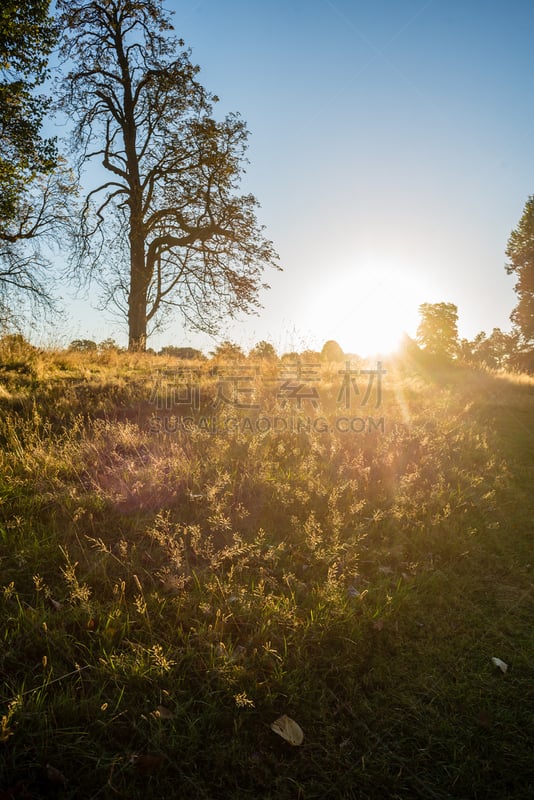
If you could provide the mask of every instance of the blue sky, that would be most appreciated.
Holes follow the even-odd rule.
[[[246,348],[266,337],[281,351],[304,345],[319,348],[327,338],[337,339],[345,350],[364,353],[391,344],[402,328],[414,336],[420,302],[453,302],[458,306],[460,335],[471,338],[481,330],[510,329],[509,315],[516,301],[512,279],[504,271],[506,241],[534,187],[534,84],[532,80],[532,43],[534,39],[534,4],[525,0],[179,0],[168,0],[166,7],[173,10],[175,31],[192,49],[192,60],[200,65],[202,84],[220,97],[217,114],[239,110],[250,128],[249,164],[242,188],[255,194],[261,203],[259,217],[277,248],[284,271],[265,275],[272,289],[262,294],[263,312],[220,331]],[[125,328],[79,301],[72,305],[71,334],[100,340],[107,334],[125,343]],[[178,319],[148,344],[190,344],[210,350],[214,341],[187,331]]]

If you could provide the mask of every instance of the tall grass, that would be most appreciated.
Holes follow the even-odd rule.
[[[403,371],[385,376],[381,407],[361,406],[365,386],[348,411],[340,404],[338,368],[325,366],[316,377],[317,402],[289,400],[278,392],[276,366],[270,365],[236,387],[257,409],[239,409],[220,402],[223,377],[208,365],[180,365],[148,357],[111,354],[90,359],[67,353],[32,353],[31,372],[7,369],[2,380],[0,435],[0,617],[2,626],[0,724],[1,789],[10,796],[118,797],[177,797],[191,791],[198,798],[406,798],[529,797],[532,791],[532,620],[530,455],[533,382],[457,371],[432,376]],[[273,733],[270,724],[285,713],[304,729],[304,745],[294,748]],[[357,434],[335,425],[340,416],[383,419],[385,426],[367,425]],[[260,416],[301,419],[296,429],[257,426]],[[493,655],[511,665],[506,675],[492,667]],[[154,418],[174,419],[167,433]],[[192,380],[201,402],[193,408]],[[185,410],[187,426],[175,421]]]

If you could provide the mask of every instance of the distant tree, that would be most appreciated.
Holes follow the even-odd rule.
[[[425,353],[438,359],[448,360],[456,355],[458,344],[458,332],[457,328],[458,318],[457,306],[451,303],[424,303],[419,306],[420,322],[417,332],[417,341],[424,349]]]
[[[225,340],[218,345],[210,354],[216,359],[222,361],[231,361],[242,360],[245,358],[245,354],[240,346],[228,340]]]
[[[185,360],[203,360],[206,358],[202,352],[203,351],[190,347],[178,347],[170,345],[171,346],[165,346],[161,348],[158,354],[164,356],[170,356]]]
[[[401,339],[397,352],[397,357],[399,362],[408,367],[416,365],[422,361],[422,352],[416,341],[406,333],[404,333]]]
[[[472,340],[465,338],[459,339],[457,350],[457,356],[459,363],[471,367],[479,365],[478,357],[477,353],[481,343],[486,340],[486,334],[482,331]]]
[[[512,356],[509,361],[508,366],[514,370],[531,374],[534,374],[534,349],[531,348],[527,350],[517,350]]]
[[[112,352],[110,351],[121,352],[123,349],[117,343],[113,338],[108,338],[98,343],[98,350],[102,352]]]
[[[484,331],[477,334],[473,340],[463,339],[459,342],[457,354],[459,361],[468,366],[495,369],[502,369],[511,366],[517,353],[518,332],[506,333],[499,328],[494,328],[488,337]]]
[[[98,348],[97,343],[92,340],[84,339],[77,339],[72,341],[69,346],[69,350],[77,352],[96,352]]]
[[[489,337],[479,338],[479,336],[475,340],[476,345],[475,354],[476,362],[491,369],[500,369],[506,367],[513,356],[516,349],[517,337],[512,334],[505,333],[499,328],[493,328],[492,332]]]
[[[526,203],[520,220],[516,228],[509,237],[506,250],[508,261],[506,265],[507,274],[514,274],[517,279],[514,289],[518,297],[518,304],[513,310],[510,318],[520,334],[519,346],[524,352],[534,348],[534,196],[530,196]]]
[[[248,136],[245,124],[236,113],[218,122],[211,116],[216,97],[209,94],[196,79],[200,68],[193,65],[181,39],[174,38],[169,17],[160,0],[57,0],[63,34],[62,53],[71,69],[64,82],[63,108],[69,113],[74,124],[74,141],[83,167],[97,160],[109,175],[87,195],[79,230],[77,254],[73,267],[77,275],[94,277],[104,289],[106,303],[113,303],[128,320],[129,350],[145,350],[149,324],[154,326],[164,312],[178,309],[195,328],[216,334],[222,320],[237,313],[256,310],[264,267],[275,264],[276,256],[271,242],[266,240],[254,214],[258,203],[251,194],[238,194]]]
[[[249,358],[258,359],[273,361],[277,359],[277,354],[273,345],[265,340],[262,340],[255,345],[249,352]]]
[[[296,351],[290,351],[285,353],[281,356],[281,360],[285,362],[297,363],[299,361],[300,357],[299,353]]]
[[[340,345],[334,340],[327,340],[323,346],[321,353],[321,357],[323,361],[332,362],[341,362],[345,359],[345,355]]]
[[[31,352],[35,352],[36,348],[28,342],[22,334],[18,333],[9,333],[0,337],[0,353],[4,354],[7,353],[11,356],[20,356]]]
[[[317,351],[310,349],[306,349],[300,354],[299,359],[302,363],[313,364],[311,363],[317,364],[321,362],[321,353]]]

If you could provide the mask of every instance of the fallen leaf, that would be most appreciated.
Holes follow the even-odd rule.
[[[373,629],[379,631],[383,630],[384,624],[384,620],[382,619],[377,619],[373,624]]]
[[[270,727],[275,733],[294,746],[299,746],[302,744],[304,737],[304,733],[298,724],[291,718],[284,714],[272,723]]]
[[[508,668],[508,664],[501,660],[500,658],[496,657],[492,657],[491,660],[493,665],[497,668],[504,674],[507,672]]]
[[[63,603],[57,601],[51,597],[49,597],[49,601],[52,607],[55,611],[59,611],[63,609]]]

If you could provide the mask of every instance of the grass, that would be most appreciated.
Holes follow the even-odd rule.
[[[4,358],[0,379],[0,677],[0,798],[125,798],[194,796],[198,798],[530,798],[534,793],[534,741],[532,535],[532,420],[534,385],[530,378],[450,370],[432,374],[390,366],[378,409],[376,382],[364,405],[367,378],[356,377],[346,409],[337,367],[326,366],[301,381],[308,399],[282,392],[277,365],[225,373],[209,364],[180,365],[170,359],[104,353],[98,356],[35,352]],[[272,732],[270,724],[285,713],[305,731],[303,746],[292,746]],[[340,417],[359,420],[354,433],[335,423]],[[491,663],[494,656],[510,665],[505,675]],[[293,429],[273,421],[293,419]]]

